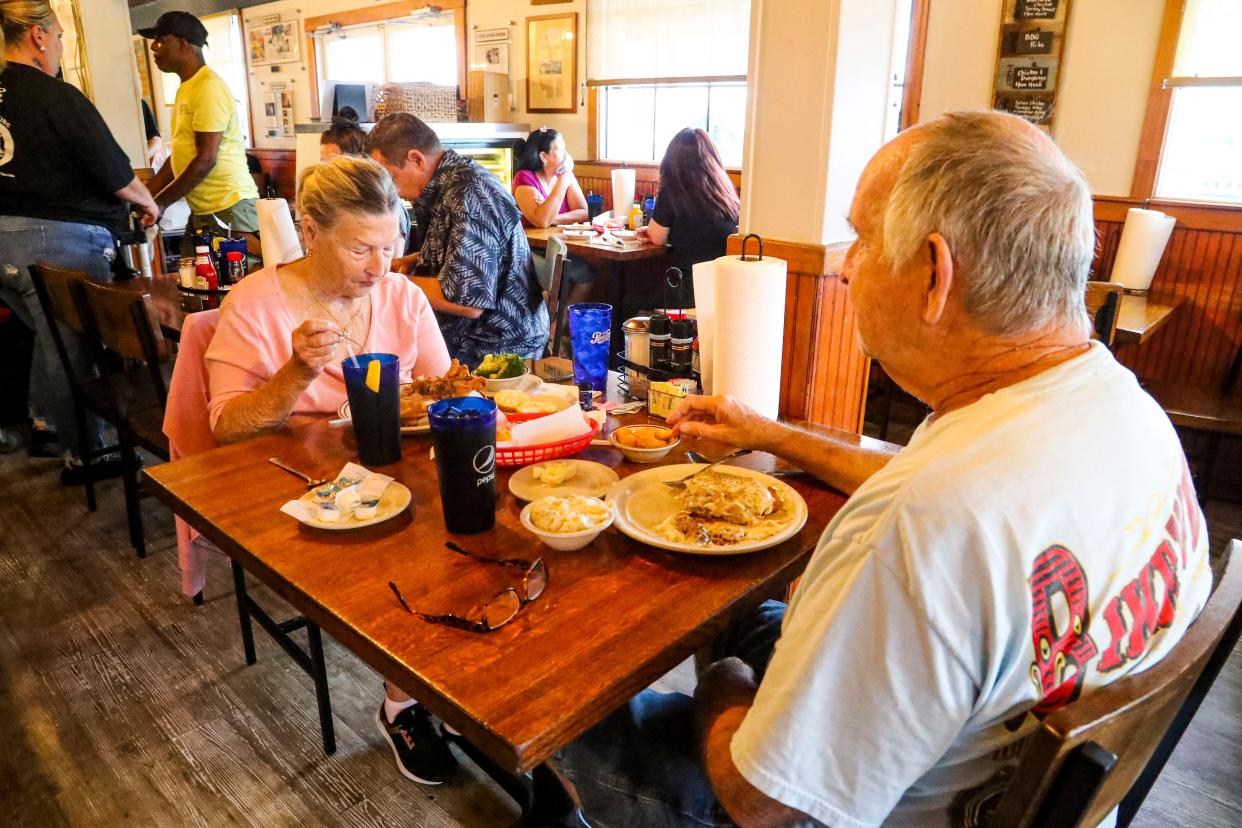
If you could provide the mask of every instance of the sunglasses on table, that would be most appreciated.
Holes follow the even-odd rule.
[[[429,623],[440,624],[473,632],[492,632],[513,620],[522,608],[540,597],[548,583],[548,571],[541,557],[533,562],[521,558],[497,559],[472,553],[449,540],[445,546],[458,554],[486,563],[524,570],[524,576],[518,587],[506,587],[488,601],[473,608],[463,616],[452,614],[430,614],[414,610],[408,605],[396,584],[390,580],[389,585],[403,609]]]

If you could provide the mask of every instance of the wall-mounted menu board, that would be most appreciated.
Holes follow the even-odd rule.
[[[994,87],[993,107],[1020,116],[1048,131],[1052,128],[1071,0],[1003,0],[1004,4]]]

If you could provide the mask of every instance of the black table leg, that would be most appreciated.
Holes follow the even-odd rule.
[[[257,660],[255,650],[250,611],[248,603],[244,571],[237,562],[233,560],[232,568],[235,590],[235,596],[238,609],[246,665],[254,665]]]
[[[609,356],[609,370],[621,370],[616,355],[623,346],[623,304],[625,296],[623,277],[624,267],[621,261],[612,259],[606,259],[604,269],[605,275],[608,280],[608,301],[612,305]]]
[[[315,686],[324,752],[329,755],[334,754],[336,748],[330,698],[320,629],[316,624],[307,622],[307,630],[309,651],[312,668],[312,676]]]

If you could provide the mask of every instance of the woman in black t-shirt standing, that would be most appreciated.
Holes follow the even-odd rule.
[[[660,166],[660,187],[651,222],[644,230],[652,244],[670,244],[673,264],[683,272],[683,302],[693,307],[692,265],[725,255],[727,238],[737,230],[739,211],[739,197],[725,169],[713,140],[703,129],[687,128],[678,132],[670,142]]]
[[[127,201],[144,211],[146,224],[158,219],[158,208],[93,104],[73,86],[55,78],[60,69],[63,31],[47,0],[0,0],[0,30],[3,52],[0,56],[0,249],[0,298],[36,333],[36,348],[28,401],[35,419],[53,422],[67,457],[62,479],[67,483],[85,482],[85,473],[73,454],[98,445],[99,424],[88,427],[89,435],[78,435],[69,388],[29,276],[28,266],[37,262],[84,272],[94,281],[110,282],[115,236],[126,227]],[[119,464],[98,464],[93,476],[119,473]],[[75,340],[68,338],[72,359],[86,361]]]

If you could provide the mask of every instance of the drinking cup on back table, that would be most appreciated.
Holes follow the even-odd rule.
[[[401,458],[399,391],[399,358],[391,354],[359,354],[354,358],[347,358],[342,363],[352,422],[358,448],[360,462],[365,466],[383,466],[398,462]]]
[[[448,531],[460,534],[473,534],[491,529],[495,520],[495,480],[496,406],[494,402],[480,397],[458,397],[435,402],[428,407],[428,416],[435,447],[435,457],[445,524]]]
[[[568,309],[568,322],[573,353],[574,379],[575,384],[589,383],[594,391],[606,391],[608,360],[609,362],[612,306],[607,304],[587,303],[570,305]]]

